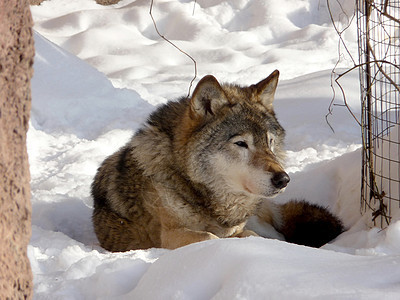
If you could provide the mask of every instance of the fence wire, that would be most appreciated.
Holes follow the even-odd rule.
[[[360,79],[362,110],[362,135],[363,147],[362,170],[361,213],[372,213],[371,217],[376,225],[384,228],[389,224],[393,214],[400,211],[400,133],[399,129],[400,109],[400,0],[357,0],[357,16],[360,68]]]

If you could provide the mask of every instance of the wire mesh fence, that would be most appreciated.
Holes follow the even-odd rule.
[[[363,148],[362,171],[361,206],[362,213],[372,212],[371,218],[374,224],[383,228],[389,225],[391,218],[400,211],[400,133],[399,129],[400,113],[400,0],[357,0],[357,21],[359,40],[360,77],[362,108],[362,136]]]

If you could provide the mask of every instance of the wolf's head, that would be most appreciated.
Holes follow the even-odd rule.
[[[284,190],[289,181],[289,177],[284,171],[282,165],[283,153],[282,146],[285,133],[275,116],[273,109],[273,100],[278,81],[279,73],[277,70],[265,79],[254,85],[242,87],[236,85],[220,84],[211,74],[202,78],[196,87],[192,96],[186,117],[183,122],[177,141],[181,149],[185,149],[183,155],[186,159],[186,169],[191,180],[207,186],[215,193],[221,195],[227,193],[247,193],[255,196],[272,197]]]

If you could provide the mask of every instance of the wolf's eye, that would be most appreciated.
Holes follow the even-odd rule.
[[[248,148],[248,144],[246,142],[242,141],[238,141],[238,142],[233,143],[239,146],[239,147]]]
[[[274,151],[275,149],[274,144],[274,140],[272,139],[271,138],[269,146],[271,151],[274,152],[276,151]]]
[[[273,137],[267,137],[268,143],[268,145],[271,151],[274,151],[274,145],[275,141]]]
[[[271,138],[269,140],[269,145],[272,147],[274,144],[274,140],[275,139]]]

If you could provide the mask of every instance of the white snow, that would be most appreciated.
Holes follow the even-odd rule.
[[[196,59],[198,70],[197,82],[203,75],[212,74],[222,81],[250,84],[258,82],[276,69],[281,70],[281,79],[276,96],[275,107],[278,118],[287,131],[287,169],[292,179],[285,193],[276,198],[278,202],[301,199],[327,206],[342,219],[349,230],[321,249],[307,248],[272,239],[256,238],[215,240],[190,245],[176,250],[154,249],[111,254],[99,247],[91,225],[92,201],[90,197],[90,185],[97,168],[104,158],[124,144],[157,105],[188,93],[189,83],[193,75],[193,64],[189,59],[159,37],[156,33],[149,15],[150,1],[126,0],[108,7],[97,5],[94,0],[49,0],[31,9],[35,23],[36,54],[32,84],[32,116],[28,139],[28,150],[31,167],[32,201],[32,237],[28,250],[34,276],[34,299],[211,299],[398,299],[400,294],[400,214],[386,230],[369,228],[371,215],[360,216],[361,130],[343,105],[343,97],[335,84],[335,98],[331,85],[331,71],[339,58],[338,37],[332,25],[325,1],[309,0],[251,0],[223,1],[155,0],[153,14],[161,32]],[[341,79],[349,105],[355,115],[360,116],[358,74],[356,70]],[[329,1],[337,27],[344,28],[353,14],[354,0]],[[354,22],[343,36],[352,54],[357,57],[356,29]],[[339,63],[339,72],[352,65],[350,55],[343,55]],[[332,114],[327,117],[334,133],[325,119],[333,98]]]

